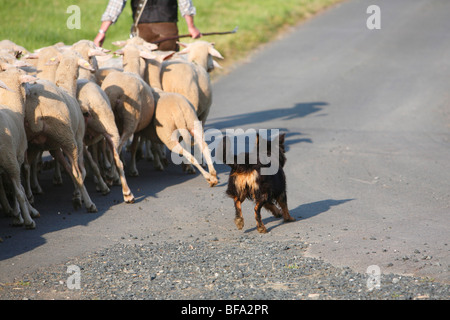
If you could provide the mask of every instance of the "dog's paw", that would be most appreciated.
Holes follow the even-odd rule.
[[[265,226],[263,224],[262,226],[258,226],[257,229],[257,231],[260,233],[264,233],[262,234],[267,233],[268,233],[268,232]]]
[[[244,225],[244,219],[242,218],[235,218],[235,220],[234,221],[238,229],[238,230],[242,230],[242,229]]]

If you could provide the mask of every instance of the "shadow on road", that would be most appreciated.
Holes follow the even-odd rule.
[[[328,211],[333,207],[343,204],[350,201],[355,199],[348,199],[338,200],[328,199],[301,205],[294,209],[289,210],[292,217],[293,217],[297,220],[289,223],[295,223],[315,216]],[[269,231],[284,224],[283,218],[277,218],[271,216],[262,220],[268,231]],[[256,231],[256,226],[245,231],[246,233]],[[277,221],[280,223],[273,225],[266,225],[268,224]],[[246,220],[249,221],[249,219]]]
[[[279,108],[268,110],[264,110],[217,118],[212,118],[208,120],[207,128],[214,128],[220,130],[230,128],[242,127],[254,124],[257,124],[278,119],[283,120],[290,120],[304,117],[316,112],[320,111],[329,104],[326,102],[303,102],[295,104],[293,107],[287,108]]]

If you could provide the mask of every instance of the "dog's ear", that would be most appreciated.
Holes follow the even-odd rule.
[[[279,136],[279,145],[281,146],[283,145],[284,147],[285,137],[285,133],[281,134]]]
[[[219,142],[222,143],[222,148],[220,146],[220,143],[219,145],[218,147],[222,150],[222,159],[221,159],[223,163],[229,165],[229,166],[233,166],[235,161],[234,160],[233,152],[231,149],[232,142],[228,136],[224,136],[221,142]]]

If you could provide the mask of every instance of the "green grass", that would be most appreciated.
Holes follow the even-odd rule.
[[[235,34],[203,37],[204,39],[216,43],[216,47],[226,59],[225,65],[243,57],[260,44],[270,41],[282,30],[287,26],[294,25],[326,7],[343,0],[220,0],[192,0],[197,9],[195,21],[197,27],[203,32],[229,31],[238,26],[240,30]],[[67,44],[71,44],[81,39],[94,39],[100,26],[100,19],[107,5],[108,0],[24,0],[20,1],[0,0],[1,16],[0,39],[9,39],[26,48],[30,51],[62,41]],[[129,0],[125,9],[115,25],[109,29],[104,46],[109,49],[117,49],[110,42],[127,39],[132,21]],[[81,10],[81,29],[68,29],[66,22],[71,14],[66,12],[67,8],[74,4],[79,6]],[[180,16],[179,27],[181,35],[187,33],[186,23]],[[183,38],[182,41],[189,42],[190,38]]]

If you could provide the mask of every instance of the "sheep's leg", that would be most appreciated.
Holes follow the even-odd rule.
[[[139,173],[136,166],[136,155],[139,145],[139,135],[135,134],[133,137],[132,144],[131,142],[130,148],[131,158],[130,162],[129,175],[132,176],[136,177],[139,176]]]
[[[122,189],[124,200],[127,203],[133,203],[135,200],[134,196],[131,191],[127,183],[125,176],[123,164],[120,158],[120,156],[110,136],[105,136],[106,141],[110,147],[113,153],[114,158],[116,167],[119,172],[120,182],[121,180]]]
[[[24,187],[27,198],[30,203],[34,203],[34,196],[31,189],[30,180],[30,176],[31,170],[30,166],[28,162],[27,152],[25,152],[25,160],[23,164],[24,180]]]
[[[153,152],[151,148],[152,146],[152,141],[151,143],[150,139],[144,139],[143,144],[143,150],[145,150],[145,157],[147,161],[152,162],[154,159]]]
[[[11,180],[17,201],[19,204],[21,212],[21,217],[23,218],[26,229],[34,229],[36,225],[30,215],[29,204],[23,188],[20,181],[20,168],[18,162],[13,171],[9,172]]]
[[[0,203],[4,212],[7,216],[13,216],[13,210],[11,207],[7,198],[5,188],[4,190],[3,178],[0,173]]]
[[[215,170],[208,145],[204,139],[203,132],[196,128],[191,132],[192,137],[193,135],[195,144],[199,147],[207,164],[210,176],[209,182],[211,187],[215,186],[218,182],[216,170]]]
[[[151,152],[153,155],[153,165],[156,170],[163,171],[164,169],[164,167],[162,163],[161,162],[161,145],[158,143],[152,143],[150,147],[151,151]]]
[[[84,149],[84,153],[88,161],[88,162],[92,169],[97,180],[97,188],[98,186],[100,193],[101,191],[103,195],[109,194],[110,190],[104,181],[102,177],[99,169],[97,165],[97,164],[92,157],[91,153],[89,151],[85,146]]]
[[[176,141],[170,141],[172,142],[165,145],[173,152],[175,152],[183,156],[187,159],[187,161],[194,165],[202,174],[207,181],[210,182],[211,178],[212,180],[213,178],[209,173],[205,171],[195,158],[188,150],[184,149],[180,143]]]
[[[58,150],[54,150],[50,151],[51,155],[54,157],[57,162],[61,162],[62,165],[71,178],[74,185],[74,191],[72,197],[72,202],[73,206],[76,210],[82,207],[82,202],[81,193],[77,186],[76,182],[72,176],[71,167],[64,156],[61,150],[57,149]]]
[[[55,165],[53,179],[52,178],[53,185],[62,185],[63,183],[63,181],[61,171],[61,167],[59,162],[57,161],[56,160]]]
[[[83,175],[81,171],[78,166],[78,152],[76,147],[74,150],[65,150],[62,153],[60,149],[56,150],[56,155],[58,159],[71,177],[76,187],[76,192],[80,192],[88,212],[97,212],[97,208],[90,198],[88,193],[84,185],[83,179]],[[64,152],[68,158],[68,162],[63,154]]]
[[[27,152],[28,154],[27,156],[31,164],[30,173],[30,185],[31,191],[35,194],[43,194],[43,191],[39,183],[38,178],[38,164],[41,157],[42,152],[37,150],[33,148],[29,148]],[[30,190],[27,191],[30,192]]]

